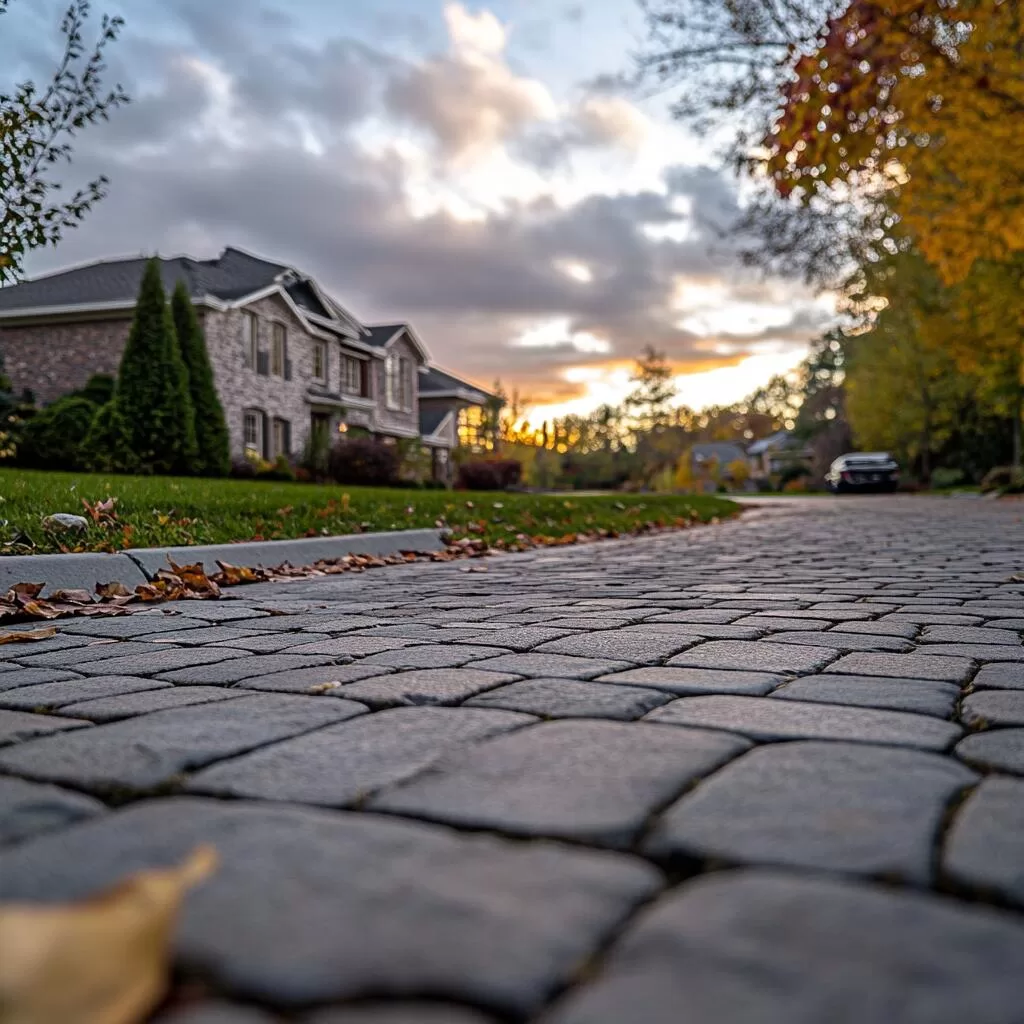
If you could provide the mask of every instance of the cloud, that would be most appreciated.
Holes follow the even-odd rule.
[[[304,42],[282,22],[274,22],[273,35],[231,30],[232,7],[175,0],[183,36],[179,41],[143,36],[140,26],[117,46],[118,69],[138,100],[109,123],[81,135],[75,174],[108,173],[111,194],[59,249],[35,256],[34,270],[105,256],[156,251],[210,256],[230,243],[309,271],[346,306],[365,319],[411,319],[441,364],[487,383],[498,376],[538,400],[567,399],[587,390],[579,369],[628,363],[648,343],[665,350],[678,366],[720,365],[771,344],[796,347],[808,338],[810,304],[794,285],[773,293],[709,252],[717,237],[712,221],[739,210],[734,184],[718,170],[668,166],[652,187],[558,199],[550,192],[504,199],[472,220],[457,216],[443,201],[422,209],[410,203],[411,187],[457,189],[466,168],[510,147],[540,122],[555,130],[565,151],[636,146],[654,127],[621,97],[590,91],[574,104],[559,105],[541,82],[515,74],[504,61],[505,29],[493,15],[448,5],[449,52],[405,60],[340,35]],[[772,330],[747,333],[687,329],[679,295],[684,281],[715,282],[725,295],[775,308]],[[423,137],[409,142],[402,127],[414,126]]]

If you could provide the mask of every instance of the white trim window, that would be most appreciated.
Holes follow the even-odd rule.
[[[285,325],[276,321],[272,326],[271,375],[284,377],[287,354],[287,330]]]
[[[396,354],[390,352],[385,359],[385,395],[386,403],[389,409],[396,410],[401,408],[400,360]]]
[[[255,313],[243,312],[242,317],[242,345],[243,365],[247,368],[256,369],[258,362],[258,342],[259,336],[258,319]]]
[[[274,418],[272,422],[272,443],[271,458],[276,458],[282,455],[286,456],[290,455],[291,439],[290,422],[280,418]]]
[[[326,341],[314,340],[313,345],[313,375],[314,379],[325,384],[328,376],[328,347]]]
[[[263,414],[260,410],[250,409],[244,411],[243,424],[243,430],[244,446],[247,452],[251,452],[262,457],[264,451],[263,438]]]
[[[345,355],[342,359],[341,389],[343,393],[358,396],[363,396],[363,372],[362,361],[356,358]]]

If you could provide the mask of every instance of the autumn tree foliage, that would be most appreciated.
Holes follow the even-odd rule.
[[[108,117],[113,110],[129,100],[120,84],[106,89],[103,79],[106,72],[105,48],[117,38],[123,23],[121,18],[103,16],[95,43],[86,42],[86,33],[91,6],[88,0],[74,0],[66,11],[60,27],[64,42],[63,53],[48,81],[41,85],[28,81],[13,86],[9,92],[0,88],[0,285],[19,278],[25,256],[34,249],[58,243],[64,231],[77,225],[105,194],[108,179],[100,175],[64,198],[56,171],[59,166],[70,162],[73,155],[72,140],[87,127]],[[9,0],[0,0],[0,19],[8,14]]]
[[[217,392],[204,336],[185,284],[179,281],[172,295],[171,310],[174,327],[182,361],[187,373],[198,455],[191,470],[198,475],[225,476],[230,468],[230,440],[224,413]]]

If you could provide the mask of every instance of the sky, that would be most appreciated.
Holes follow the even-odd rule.
[[[808,342],[832,322],[832,303],[792,281],[763,279],[737,265],[724,229],[740,211],[742,186],[719,167],[708,144],[690,135],[667,115],[671,95],[651,95],[622,81],[645,37],[637,0],[484,0],[97,0],[93,13],[123,14],[126,28],[109,53],[110,76],[122,82],[134,101],[77,139],[72,181],[105,173],[110,195],[56,248],[31,255],[28,275],[105,257],[145,254],[213,256],[230,244],[308,272],[363,323],[410,321],[438,364],[478,383],[518,391],[535,421],[622,400],[634,360],[648,344],[666,353],[676,373],[680,400],[695,408],[734,401],[801,360]],[[0,22],[0,87],[51,69],[60,44],[57,27],[64,0],[15,0]]]

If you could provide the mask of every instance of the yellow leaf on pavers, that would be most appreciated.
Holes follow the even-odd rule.
[[[52,637],[56,635],[57,631],[56,627],[50,626],[38,630],[28,631],[20,631],[4,633],[0,633],[0,645],[13,643],[30,642],[38,641]]]
[[[207,877],[216,868],[217,854],[211,846],[198,847],[182,864],[174,868],[145,870],[132,875],[97,896],[74,904],[0,904],[0,1024],[140,1024],[165,994],[170,968],[170,944],[185,891]]]

